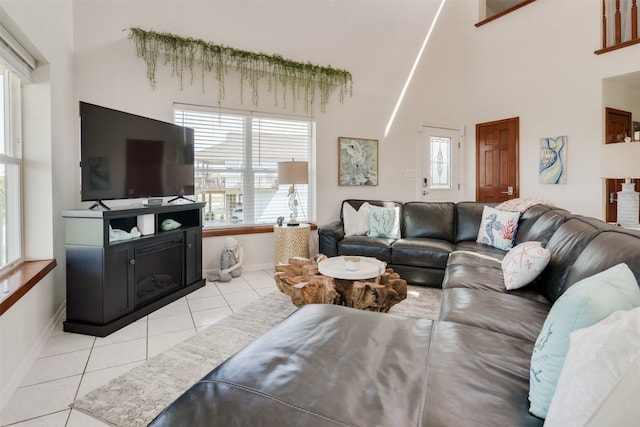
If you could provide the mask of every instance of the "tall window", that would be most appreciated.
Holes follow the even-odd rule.
[[[5,270],[22,259],[22,165],[20,98],[20,80],[15,73],[0,65],[0,97],[3,101],[0,105],[0,113],[3,118],[0,122],[0,271]]]
[[[452,189],[451,163],[451,150],[452,140],[450,137],[442,136],[430,136],[430,177],[429,184],[431,189]]]
[[[274,224],[279,216],[288,217],[288,185],[278,185],[278,162],[295,160],[311,162],[311,156],[315,135],[315,124],[311,119],[270,115],[252,112],[224,111],[217,109],[176,104],[174,110],[174,120],[176,124],[193,128],[195,133],[195,196],[198,201],[205,202],[204,219],[205,226],[221,226],[237,224]],[[310,220],[311,200],[308,184],[297,184],[296,188],[300,197],[298,220]]]

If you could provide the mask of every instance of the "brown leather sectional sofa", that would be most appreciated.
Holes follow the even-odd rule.
[[[407,249],[412,241],[405,242],[403,257],[393,256],[397,242],[383,242],[366,248],[364,238],[327,240],[320,247],[336,247],[332,255],[354,253],[358,241],[364,251],[389,251],[387,261],[394,269],[418,272],[422,269],[427,282],[442,272],[443,301],[439,320],[408,318],[329,305],[309,305],[302,308],[196,383],[153,421],[152,426],[426,426],[430,427],[499,426],[543,426],[543,421],[528,413],[529,369],[533,345],[552,304],[574,283],[622,262],[626,263],[640,283],[640,233],[543,205],[532,206],[521,216],[516,243],[532,240],[541,241],[551,252],[551,262],[532,284],[515,291],[505,291],[500,261],[505,252],[483,247],[470,238],[480,222],[481,204],[465,203],[410,206],[411,212],[445,211],[454,213],[445,220],[441,215],[432,220],[452,227],[454,238],[447,245],[428,236],[425,242],[433,266],[417,265],[420,257]],[[443,247],[448,249],[442,268],[436,252]],[[496,260],[478,256],[472,252],[491,254]]]

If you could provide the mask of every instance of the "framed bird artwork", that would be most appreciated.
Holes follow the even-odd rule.
[[[346,137],[338,137],[339,166],[338,175],[338,185],[343,186],[378,186],[378,140]]]

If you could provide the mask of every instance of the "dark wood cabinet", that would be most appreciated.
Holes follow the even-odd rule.
[[[204,285],[205,281],[202,277],[202,209],[204,203],[190,204],[116,208],[107,211],[85,210],[64,211],[67,278],[67,316],[64,326],[64,331],[100,336],[105,336]],[[110,239],[111,230],[121,230],[129,234],[143,214],[148,222],[151,215],[154,223],[151,234],[120,240]],[[163,231],[162,222],[170,219],[180,224],[179,228]]]
[[[627,111],[606,107],[605,110],[605,124],[606,144],[613,143],[618,143],[624,141],[626,137],[633,137],[632,126],[632,113]]]

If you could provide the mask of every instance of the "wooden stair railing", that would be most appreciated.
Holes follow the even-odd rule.
[[[622,19],[621,4],[620,0],[615,0],[615,4],[612,0],[602,0],[602,48],[594,53],[599,54],[640,43],[640,39],[638,36],[638,11],[637,0],[631,0],[630,13],[628,14],[631,31],[631,35],[629,40],[622,41]],[[607,2],[615,6],[614,18],[612,23],[614,26],[614,44],[608,46],[607,41],[608,25],[610,25],[607,19]]]

